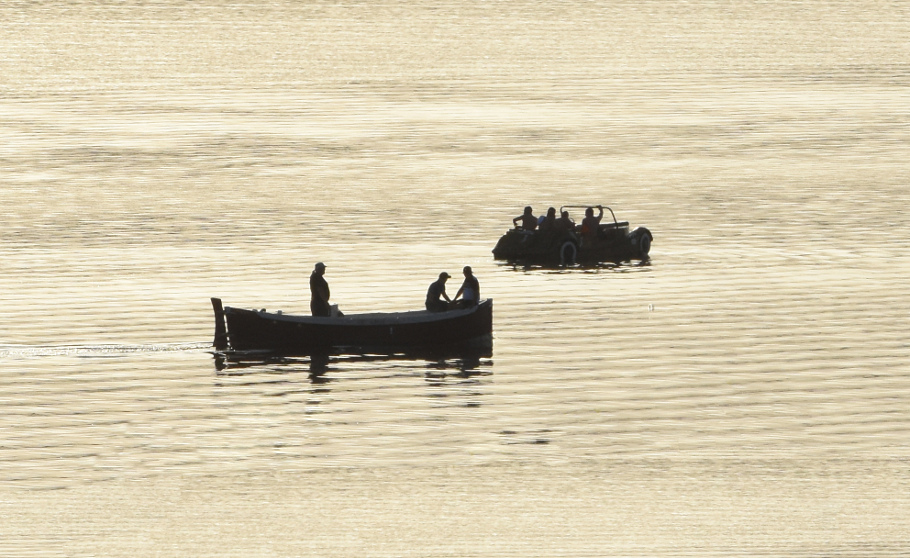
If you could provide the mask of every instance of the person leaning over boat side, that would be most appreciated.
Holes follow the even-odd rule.
[[[442,272],[437,280],[430,285],[427,294],[425,305],[427,310],[433,312],[440,312],[448,310],[451,300],[445,291],[445,284],[447,279],[451,277],[447,272]]]
[[[476,306],[479,301],[479,282],[474,275],[470,266],[465,266],[463,269],[465,279],[455,296],[453,300],[458,303],[461,308],[470,308]],[[459,302],[459,297],[463,295],[462,299]]]
[[[521,221],[521,227],[527,230],[532,231],[536,229],[538,220],[533,214],[532,206],[526,206],[523,214],[513,219],[513,224],[518,227],[518,222]]]
[[[326,317],[331,317],[331,307],[329,303],[330,292],[328,284],[324,277],[326,267],[322,262],[318,262],[315,266],[309,280],[311,295],[310,307],[313,316]]]
[[[599,230],[600,223],[604,214],[602,206],[598,205],[599,215],[595,217],[592,206],[586,209],[585,217],[582,222],[581,229],[581,235],[586,238],[595,238]]]

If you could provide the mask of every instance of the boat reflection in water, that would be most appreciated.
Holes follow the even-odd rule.
[[[643,261],[611,262],[591,262],[570,264],[546,263],[533,263],[525,261],[504,261],[497,264],[500,269],[524,273],[535,272],[555,274],[574,273],[592,274],[607,273],[646,273],[651,271],[653,260],[648,259]]]
[[[454,375],[463,377],[488,374],[487,368],[492,364],[492,346],[480,348],[423,349],[385,354],[361,354],[331,353],[325,351],[291,355],[262,351],[217,351],[213,353],[216,372],[219,376],[241,375],[266,371],[285,373],[306,371],[312,383],[326,383],[332,380],[326,373],[334,370],[341,371],[371,363],[406,362],[417,364],[423,362],[428,377]]]

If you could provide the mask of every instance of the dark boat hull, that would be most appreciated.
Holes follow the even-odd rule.
[[[435,313],[420,311],[393,313],[348,315],[330,318],[288,315],[227,307],[223,308],[229,347],[235,351],[268,351],[289,354],[308,354],[314,352],[382,352],[411,351],[436,348],[477,347],[492,346],[492,300],[488,299],[472,309]]]
[[[630,232],[627,223],[604,225],[598,235],[591,239],[583,239],[574,232],[566,231],[559,234],[519,229],[512,229],[500,238],[493,250],[494,258],[508,261],[560,265],[568,265],[577,263],[620,262],[632,260],[647,260],[652,238],[651,232],[641,226]]]

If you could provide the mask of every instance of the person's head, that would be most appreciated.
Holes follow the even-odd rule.
[[[569,219],[569,212],[564,210],[561,214],[562,218],[567,219]]]
[[[550,207],[547,212],[547,217],[550,218],[555,218],[556,216],[556,210],[554,207]]]
[[[441,272],[439,275],[439,280],[442,280],[440,281],[445,282],[451,276],[446,272]]]
[[[586,217],[593,217],[593,209],[592,207],[588,207],[585,213]]]
[[[472,275],[472,268],[469,266],[465,266],[463,269],[463,274],[467,277]]]
[[[326,267],[324,263],[320,262],[318,262],[315,266],[314,270],[317,274],[321,275],[324,274]]]
[[[526,206],[524,209],[524,214],[528,215],[532,214],[532,210],[533,211],[531,206]]]

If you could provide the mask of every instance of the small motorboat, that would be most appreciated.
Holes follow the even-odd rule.
[[[560,215],[565,209],[594,207],[608,210],[613,219],[612,222],[601,222],[597,230],[589,234],[582,234],[580,225],[572,229],[542,230],[528,230],[519,226],[510,230],[501,237],[492,251],[495,259],[526,263],[566,265],[606,262],[621,262],[633,260],[645,261],[649,259],[649,253],[653,237],[650,231],[644,227],[637,227],[630,231],[629,221],[618,222],[612,209],[606,206],[561,206]]]
[[[315,352],[336,354],[373,352],[384,353],[450,349],[492,348],[492,299],[483,300],[475,307],[438,312],[430,312],[425,310],[383,313],[346,314],[336,317],[314,317],[223,306],[220,298],[211,298],[215,316],[215,349],[219,351],[265,351],[286,354],[311,354]]]

